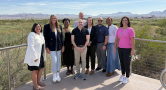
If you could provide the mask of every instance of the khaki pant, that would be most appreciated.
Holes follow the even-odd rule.
[[[86,63],[86,59],[87,47],[81,52],[79,52],[75,47],[74,49],[75,61],[77,73],[80,73],[80,64],[79,61],[80,63],[80,58],[81,56],[82,64],[82,74],[85,74]],[[81,48],[83,47],[78,47]]]

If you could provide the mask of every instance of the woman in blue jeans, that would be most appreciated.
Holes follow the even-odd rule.
[[[109,17],[106,19],[106,23],[109,25],[107,27],[109,31],[108,41],[107,48],[107,70],[106,68],[107,72],[106,76],[110,76],[113,75],[113,74],[115,70],[116,69],[121,70],[119,56],[118,57],[118,53],[117,51],[115,55],[114,50],[114,44],[116,36],[117,28],[116,26],[112,24],[112,20],[113,21],[111,17]]]
[[[64,49],[64,44],[63,40],[62,27],[58,24],[58,20],[56,16],[55,15],[51,15],[50,17],[49,24],[46,24],[44,27],[44,35],[46,46],[46,51],[49,55],[50,54],[52,62],[51,69],[52,74],[53,72],[53,82],[60,82],[61,80],[60,75],[59,77],[60,67],[60,60],[61,50],[63,53]]]

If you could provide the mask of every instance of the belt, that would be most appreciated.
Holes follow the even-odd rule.
[[[77,45],[77,47],[83,47],[85,45]]]
[[[100,42],[96,42],[99,43],[103,43],[104,41]]]

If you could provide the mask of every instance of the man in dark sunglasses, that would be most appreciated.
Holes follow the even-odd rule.
[[[96,69],[97,71],[103,68],[102,72],[106,72],[106,47],[108,39],[108,33],[109,35],[107,27],[103,25],[103,20],[100,16],[100,18],[98,18],[98,25],[96,25],[98,31],[97,42],[97,49],[96,49],[98,61],[98,67]]]

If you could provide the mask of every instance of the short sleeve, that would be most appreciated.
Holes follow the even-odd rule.
[[[135,33],[133,29],[131,27],[129,34],[130,38],[133,37],[135,37]]]
[[[116,25],[114,28],[114,35],[116,35],[118,27],[117,29]]]
[[[89,35],[89,33],[87,29],[86,30],[86,35]]]
[[[71,35],[75,35],[75,30],[73,28],[72,33]]]
[[[105,36],[108,36],[109,35],[109,31],[105,26]]]

